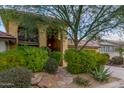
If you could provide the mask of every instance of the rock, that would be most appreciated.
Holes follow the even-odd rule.
[[[31,84],[33,85],[37,85],[41,80],[42,78],[42,74],[40,73],[36,74],[34,74],[31,80]]]
[[[72,75],[66,71],[66,69],[62,67],[59,67],[57,74],[58,75],[65,77],[72,77]]]
[[[63,80],[67,85],[73,82],[73,78],[71,77],[66,77],[62,78],[65,80]]]
[[[71,83],[73,82],[73,78],[71,74],[67,72],[64,68],[60,67],[62,68],[59,68],[57,73],[55,74],[54,75],[42,72],[40,73],[42,74],[35,74],[32,79],[32,84],[41,88],[49,88],[62,87],[66,87]]]
[[[57,83],[59,87],[61,87],[65,86],[65,82],[61,81],[58,81]]]
[[[38,84],[38,86],[42,88],[45,87],[47,88],[56,87],[57,83],[56,85],[56,77],[55,79],[54,75],[52,75],[46,74],[48,75],[44,75],[42,79]]]
[[[32,86],[32,88],[40,88],[37,86]]]

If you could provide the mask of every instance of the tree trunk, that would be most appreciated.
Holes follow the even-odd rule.
[[[77,51],[78,49],[78,40],[76,38],[74,41],[74,47]]]

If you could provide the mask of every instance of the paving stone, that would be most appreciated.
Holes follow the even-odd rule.
[[[66,83],[62,81],[58,81],[57,83],[59,87],[61,87],[65,86]]]
[[[40,81],[42,78],[42,74],[40,73],[36,74],[34,74],[31,80],[31,84],[33,85],[37,85]]]
[[[49,88],[54,87],[56,87],[57,83],[56,85],[56,77],[55,79],[54,75],[45,74],[42,78],[42,79],[37,85],[42,88],[43,87]]]
[[[73,78],[71,77],[64,77],[63,79],[63,83],[64,81],[67,85],[73,82]]]

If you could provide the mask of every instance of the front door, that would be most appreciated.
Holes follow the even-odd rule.
[[[60,40],[59,40],[53,36],[51,38],[47,38],[47,47],[51,49],[51,51],[60,51]]]

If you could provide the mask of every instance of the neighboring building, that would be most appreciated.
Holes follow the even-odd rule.
[[[113,56],[119,56],[119,54],[116,50],[116,48],[122,47],[123,49],[124,47],[124,41],[120,41],[108,40],[102,40],[100,41],[92,41],[88,42],[86,46],[85,45],[85,49],[92,50],[96,50],[97,52],[104,53],[108,53],[110,56],[111,59]],[[68,48],[74,48],[74,44],[72,40],[68,40]],[[82,40],[79,44],[79,46],[78,44],[79,48],[83,46],[86,42],[86,40]]]
[[[110,40],[101,40],[99,44],[100,44],[100,50],[99,48],[100,53],[107,53],[111,56],[109,57],[118,56],[119,56],[119,54],[116,50],[116,48],[122,47],[123,49],[124,47],[124,41],[120,41]]]
[[[6,51],[10,48],[12,48],[10,47],[16,43],[16,38],[4,32],[0,32],[0,52],[2,52]]]
[[[85,47],[85,49],[92,50],[99,51],[100,46],[99,43],[100,42],[94,41],[90,41],[90,43],[89,41]],[[68,40],[68,48],[74,48],[74,44],[72,40]],[[80,49],[86,42],[86,40],[81,40],[78,46]]]

